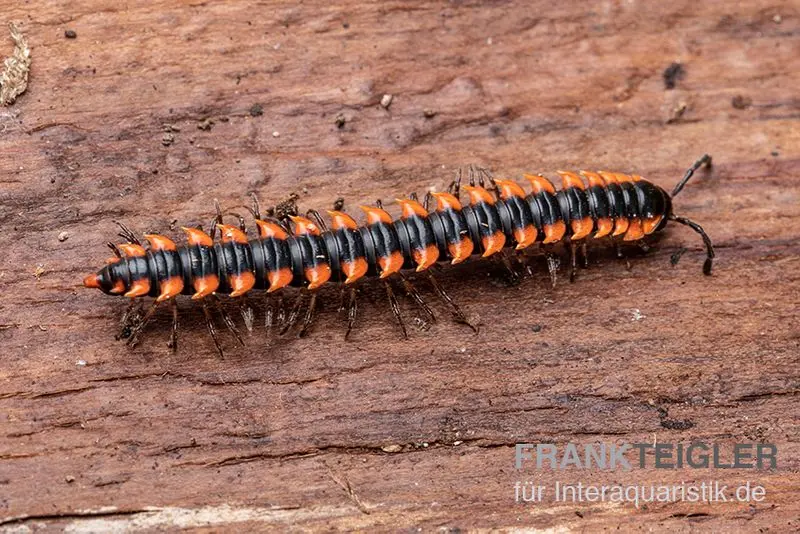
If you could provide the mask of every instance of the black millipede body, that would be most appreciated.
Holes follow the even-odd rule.
[[[83,285],[130,298],[150,296],[156,299],[153,307],[182,293],[202,302],[210,320],[204,300],[219,293],[238,298],[255,289],[272,293],[286,286],[300,286],[312,291],[312,309],[317,289],[332,280],[350,286],[365,275],[385,279],[404,270],[426,271],[438,262],[459,263],[477,254],[486,259],[509,247],[521,250],[536,244],[579,243],[608,236],[624,241],[637,241],[664,228],[670,219],[691,227],[703,237],[707,252],[703,272],[710,275],[714,253],[711,241],[699,225],[672,212],[672,199],[701,165],[711,162],[706,154],[691,167],[671,194],[637,175],[603,172],[558,172],[564,185],[559,191],[542,175],[525,175],[533,190],[528,194],[516,182],[489,178],[490,187],[484,187],[484,174],[480,174],[479,185],[454,182],[449,192],[429,193],[423,205],[414,198],[397,200],[403,213],[396,221],[382,207],[360,206],[366,215],[366,224],[360,226],[342,210],[330,211],[331,229],[316,212],[309,212],[309,217],[289,216],[288,220],[262,219],[256,202],[252,210],[259,236],[248,240],[243,222],[239,227],[223,224],[220,212],[210,235],[198,228],[184,227],[189,243],[180,247],[167,237],[155,234],[144,235],[151,245],[148,250],[123,226],[127,243],[111,247],[116,253],[100,271],[85,278]],[[469,193],[469,205],[462,205],[457,195],[461,186]],[[433,282],[439,295],[451,302],[438,284]],[[218,228],[222,239],[215,243],[213,237]],[[391,301],[395,304],[394,296],[386,285]],[[432,211],[427,206],[432,200],[436,205]]]

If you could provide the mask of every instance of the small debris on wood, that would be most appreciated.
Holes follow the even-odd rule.
[[[277,131],[273,131],[272,134],[272,135],[274,138],[278,138],[280,135],[281,134]]]
[[[642,314],[640,310],[638,309],[633,309],[632,312],[632,321],[639,321],[647,317],[646,315]]]
[[[164,132],[174,132],[176,133],[181,131],[180,127],[176,125],[166,123],[162,125],[162,128]]]
[[[402,451],[403,447],[401,445],[395,444],[391,444],[393,445],[386,445],[381,447],[381,450],[387,453],[397,453]]]
[[[341,129],[345,126],[346,122],[346,118],[345,118],[344,114],[340,113],[336,116],[335,121],[335,123],[337,127],[337,128]]]
[[[87,362],[85,360],[81,359],[80,359],[76,361],[76,365],[79,366],[86,366]]]
[[[161,141],[163,146],[170,146],[175,141],[175,137],[173,133],[167,132],[162,135],[162,139]]]
[[[5,59],[4,64],[4,70],[0,78],[0,105],[7,106],[14,103],[17,97],[26,90],[28,81],[28,74],[31,62],[31,52],[26,39],[14,23],[9,23],[10,34],[15,46],[12,56]]]
[[[207,131],[211,130],[211,129],[214,124],[214,120],[210,118],[206,118],[198,123],[198,129],[205,131]]]
[[[249,109],[249,113],[251,117],[255,117],[262,116],[264,112],[263,110],[263,106],[258,103],[254,103]]]
[[[662,407],[658,407],[658,415],[660,420],[660,424],[663,428],[671,430],[687,430],[694,427],[694,423],[689,419],[684,420],[670,419],[669,417],[668,410]]]
[[[688,251],[685,247],[681,247],[671,255],[670,260],[670,262],[673,267],[677,265],[679,263],[680,259],[684,253]]]
[[[748,97],[741,95],[737,95],[732,98],[731,105],[736,109],[742,110],[747,108],[752,105],[752,99]]]
[[[388,109],[391,104],[393,100],[393,95],[389,94],[384,94],[382,98],[381,99],[380,104],[383,108]]]
[[[668,90],[674,89],[677,85],[677,81],[683,79],[686,71],[680,62],[674,62],[665,69],[662,76],[663,76],[665,87]]]
[[[42,264],[38,264],[40,265],[37,265],[33,273],[36,279],[39,280],[43,274],[45,274],[46,271]]]
[[[67,39],[73,39],[77,38],[77,34],[75,30],[70,29],[66,29],[68,30],[65,30],[64,35]]]
[[[334,201],[333,210],[335,211],[339,211],[343,210],[345,202],[344,198],[343,197],[339,197]]]
[[[274,217],[280,220],[285,220],[292,216],[297,216],[299,212],[298,210],[297,201],[300,196],[296,193],[291,193],[288,198],[280,202],[276,206],[271,207],[266,210],[267,215]]]
[[[74,482],[76,480],[74,476],[68,475],[66,476],[65,477],[65,482],[69,484]]]
[[[69,233],[65,231],[63,231],[59,233],[57,238],[59,242],[63,242],[67,240],[69,237]]]
[[[428,119],[435,117],[437,115],[437,111],[436,111],[432,109],[425,109],[423,112],[424,117]]]
[[[670,116],[665,123],[671,124],[679,121],[684,115],[688,108],[688,104],[684,102],[679,102],[672,111]]]

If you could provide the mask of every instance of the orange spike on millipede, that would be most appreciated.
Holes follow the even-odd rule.
[[[188,242],[191,245],[196,246],[200,246],[213,247],[213,241],[211,237],[200,229],[189,227],[180,227],[186,233]]]
[[[119,250],[127,257],[142,257],[146,255],[145,249],[140,245],[135,244],[131,243],[125,243],[118,245]]]
[[[485,188],[478,186],[463,185],[462,188],[467,191],[470,198],[470,204],[475,205],[483,202],[492,205],[495,203],[495,198]]]
[[[363,205],[359,206],[365,213],[367,217],[368,224],[375,224],[381,222],[389,224],[393,222],[392,218],[389,213],[384,210],[380,208],[369,206]]]
[[[273,222],[256,219],[255,223],[258,229],[259,235],[262,239],[273,238],[284,240],[288,238],[288,235],[284,229],[279,225]]]
[[[443,211],[448,209],[452,209],[458,211],[462,210],[462,206],[459,200],[453,195],[449,193],[443,192],[432,192],[431,195],[436,199],[437,203],[437,211]]]
[[[319,227],[312,221],[306,217],[296,216],[290,216],[290,218],[295,225],[294,232],[294,236],[311,235],[315,235],[317,236],[321,234]]]
[[[149,241],[151,246],[152,250],[159,250],[174,251],[177,249],[176,245],[172,240],[165,236],[156,234],[147,234],[143,237]]]
[[[428,213],[420,203],[414,200],[408,199],[395,199],[401,207],[402,213],[402,217],[405,219],[413,216],[426,217],[428,216]]]
[[[217,228],[221,231],[221,238],[223,243],[229,242],[233,242],[241,244],[248,244],[247,235],[238,228],[234,226],[222,224],[217,224]]]
[[[498,187],[502,199],[506,200],[512,197],[525,198],[525,193],[521,186],[515,182],[510,180],[505,180],[495,179],[495,183]]]
[[[581,190],[585,190],[585,186],[581,178],[576,173],[569,171],[556,171],[562,179],[563,188],[566,189],[570,187],[574,187]]]
[[[328,211],[328,212],[332,219],[332,226],[334,230],[344,229],[355,230],[358,228],[356,221],[351,217],[345,213],[340,211],[332,211]]]
[[[544,191],[552,194],[556,194],[555,188],[553,184],[548,179],[541,175],[523,174],[524,178],[529,181],[533,189],[534,193],[538,194],[539,193]]]

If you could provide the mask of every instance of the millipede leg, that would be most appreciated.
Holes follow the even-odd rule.
[[[570,242],[570,262],[569,279],[571,283],[574,282],[576,274],[577,266],[577,246],[575,242]]]
[[[581,246],[582,264],[583,268],[589,268],[589,264],[588,245],[586,241],[581,242]]]
[[[469,167],[470,180],[470,184],[474,186],[475,182],[475,177],[477,174],[478,180],[478,186],[485,188],[485,180],[480,168],[472,164]]]
[[[150,307],[138,323],[132,330],[130,335],[125,343],[132,347],[136,346],[139,341],[139,336],[146,325],[154,314],[159,304],[160,303],[155,299]]]
[[[350,287],[343,284],[341,284],[340,289],[340,297],[339,306],[337,311],[341,313],[346,310],[346,297],[348,293],[348,289],[352,289]]]
[[[137,308],[138,304],[135,299],[131,299],[128,306],[120,319],[120,331],[115,337],[117,340],[130,338],[132,330],[141,319],[141,313]]]
[[[245,343],[240,333],[232,319],[228,313],[224,308],[221,303],[218,297],[212,295],[213,301],[216,309],[220,314],[222,318],[224,323],[228,329],[240,344],[244,347]]]
[[[310,297],[309,305],[307,307],[302,326],[298,334],[298,337],[304,337],[308,329],[311,325],[314,319],[317,299],[317,292],[312,290]]]
[[[268,332],[272,327],[274,323],[275,317],[274,305],[274,301],[270,294],[265,292],[264,294],[265,314],[265,326]]]
[[[287,319],[279,333],[280,335],[284,335],[288,330],[292,328],[297,321],[299,316],[301,306],[304,299],[304,294],[302,290],[299,293]]]
[[[554,289],[556,287],[557,279],[557,272],[560,265],[560,260],[559,256],[549,251],[545,251],[545,256],[550,277],[551,281],[551,285]]]
[[[255,193],[250,194],[252,201],[252,207],[249,207],[248,210],[255,219],[262,219],[261,214],[260,205],[257,197]]]
[[[286,319],[284,303],[283,295],[282,294],[278,296],[277,303],[277,310],[275,322],[276,325],[283,325]]]
[[[625,261],[626,266],[626,270],[632,270],[632,265],[626,254],[624,252],[622,245],[620,241],[614,241],[614,244],[617,258]]]
[[[347,340],[355,323],[357,315],[357,296],[355,287],[350,286],[349,291],[349,296],[346,307],[347,313],[347,329],[345,334],[344,339]]]
[[[219,354],[220,358],[224,358],[224,354],[219,341],[216,328],[214,325],[213,318],[211,312],[205,299],[204,298],[201,302],[207,328],[212,338],[216,348]]]
[[[409,295],[428,317],[431,322],[437,322],[433,312],[425,301],[422,296],[409,280],[406,276],[402,275],[402,273],[397,273],[400,275],[405,291]]]
[[[252,334],[255,318],[255,313],[252,307],[247,300],[247,295],[242,295],[244,296],[239,297],[238,302],[239,310],[245,324],[248,333]]]
[[[503,250],[497,257],[503,266],[507,275],[509,285],[514,286],[519,284],[524,276],[522,272],[513,265],[512,261],[512,257],[510,257],[507,250]]]
[[[430,271],[426,271],[430,282],[434,290],[441,299],[450,307],[456,321],[468,325],[477,335],[478,331],[478,327],[472,324],[460,308],[455,302],[447,293]]]
[[[448,188],[448,192],[457,198],[459,198],[462,176],[462,170],[459,168],[457,172],[456,178],[451,182]]]
[[[179,326],[177,301],[173,298],[171,299],[172,321],[172,326],[171,330],[170,339],[168,343],[168,347],[172,349],[173,353],[177,351],[178,339],[178,328]]]
[[[384,280],[384,284],[386,289],[387,296],[389,300],[391,309],[401,329],[404,340],[408,338],[408,335],[400,311],[398,303],[390,284],[387,280]]]
[[[306,214],[306,216],[314,220],[314,221],[318,226],[322,232],[326,232],[328,229],[327,225],[325,221],[318,211],[313,209],[309,209]]]
[[[142,245],[141,241],[136,237],[135,233],[122,223],[118,221],[114,221],[120,229],[119,236],[126,240],[127,242],[132,243],[138,245]]]
[[[430,191],[427,191],[423,201],[423,206],[426,212],[430,210],[430,206],[431,200],[433,196]]]
[[[111,242],[107,242],[106,244],[112,251],[116,258],[122,258],[122,254],[118,247],[115,243]]]
[[[483,167],[478,167],[477,169],[482,179],[484,178],[488,181],[489,185],[488,189],[494,191],[499,196],[499,189],[495,181],[491,172],[487,169]],[[481,180],[481,184],[483,187],[484,182]]]
[[[214,203],[216,215],[215,216],[211,223],[211,226],[209,234],[212,240],[216,237],[217,225],[223,223],[223,217],[220,205],[217,199],[214,199]]]
[[[533,269],[529,261],[529,257],[526,250],[515,251],[517,252],[513,256],[514,260],[518,263],[523,273],[523,276],[533,276]]]

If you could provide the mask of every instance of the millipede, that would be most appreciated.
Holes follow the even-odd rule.
[[[157,308],[163,302],[171,302],[173,319],[170,346],[177,347],[178,311],[175,297],[184,294],[201,304],[207,326],[219,354],[223,355],[212,311],[220,312],[223,322],[240,343],[244,343],[235,323],[221,305],[218,295],[226,295],[240,304],[248,329],[252,329],[252,309],[247,304],[247,295],[260,289],[267,297],[291,285],[302,289],[287,316],[280,297],[277,313],[270,300],[265,319],[266,326],[280,325],[282,335],[299,322],[304,297],[309,299],[298,335],[304,335],[312,322],[319,289],[327,284],[338,283],[342,291],[342,309],[347,311],[347,338],[357,317],[355,282],[370,276],[382,280],[394,315],[404,336],[408,335],[389,279],[396,279],[427,316],[435,320],[433,313],[403,271],[423,272],[436,294],[448,305],[455,318],[477,331],[430,270],[435,264],[446,262],[458,264],[472,257],[502,257],[508,266],[509,253],[540,245],[551,258],[550,245],[567,243],[571,251],[571,280],[574,274],[577,246],[585,247],[588,240],[609,239],[618,246],[625,242],[643,242],[644,237],[662,230],[670,220],[689,227],[701,236],[707,251],[702,273],[710,275],[715,254],[711,240],[699,224],[673,213],[673,201],[700,166],[711,166],[711,157],[705,154],[688,169],[671,193],[637,175],[598,171],[557,171],[563,185],[559,190],[543,175],[524,175],[533,190],[528,194],[514,181],[493,178],[487,170],[470,168],[468,186],[458,175],[446,192],[428,192],[421,203],[415,194],[397,200],[402,213],[396,220],[381,206],[360,206],[367,218],[362,226],[342,210],[341,198],[330,213],[330,228],[315,209],[300,217],[296,209],[272,210],[264,217],[255,196],[249,210],[255,219],[258,237],[248,239],[245,219],[238,215],[238,225],[224,224],[219,204],[208,234],[200,227],[183,227],[188,243],[181,247],[164,235],[146,233],[147,249],[132,230],[119,223],[124,244],[107,243],[114,253],[103,268],[83,280],[84,286],[131,299],[120,336],[133,346]],[[145,313],[134,311],[136,298],[155,297]],[[463,205],[459,198],[461,189],[467,190],[469,205]],[[547,261],[554,281],[557,261]]]

